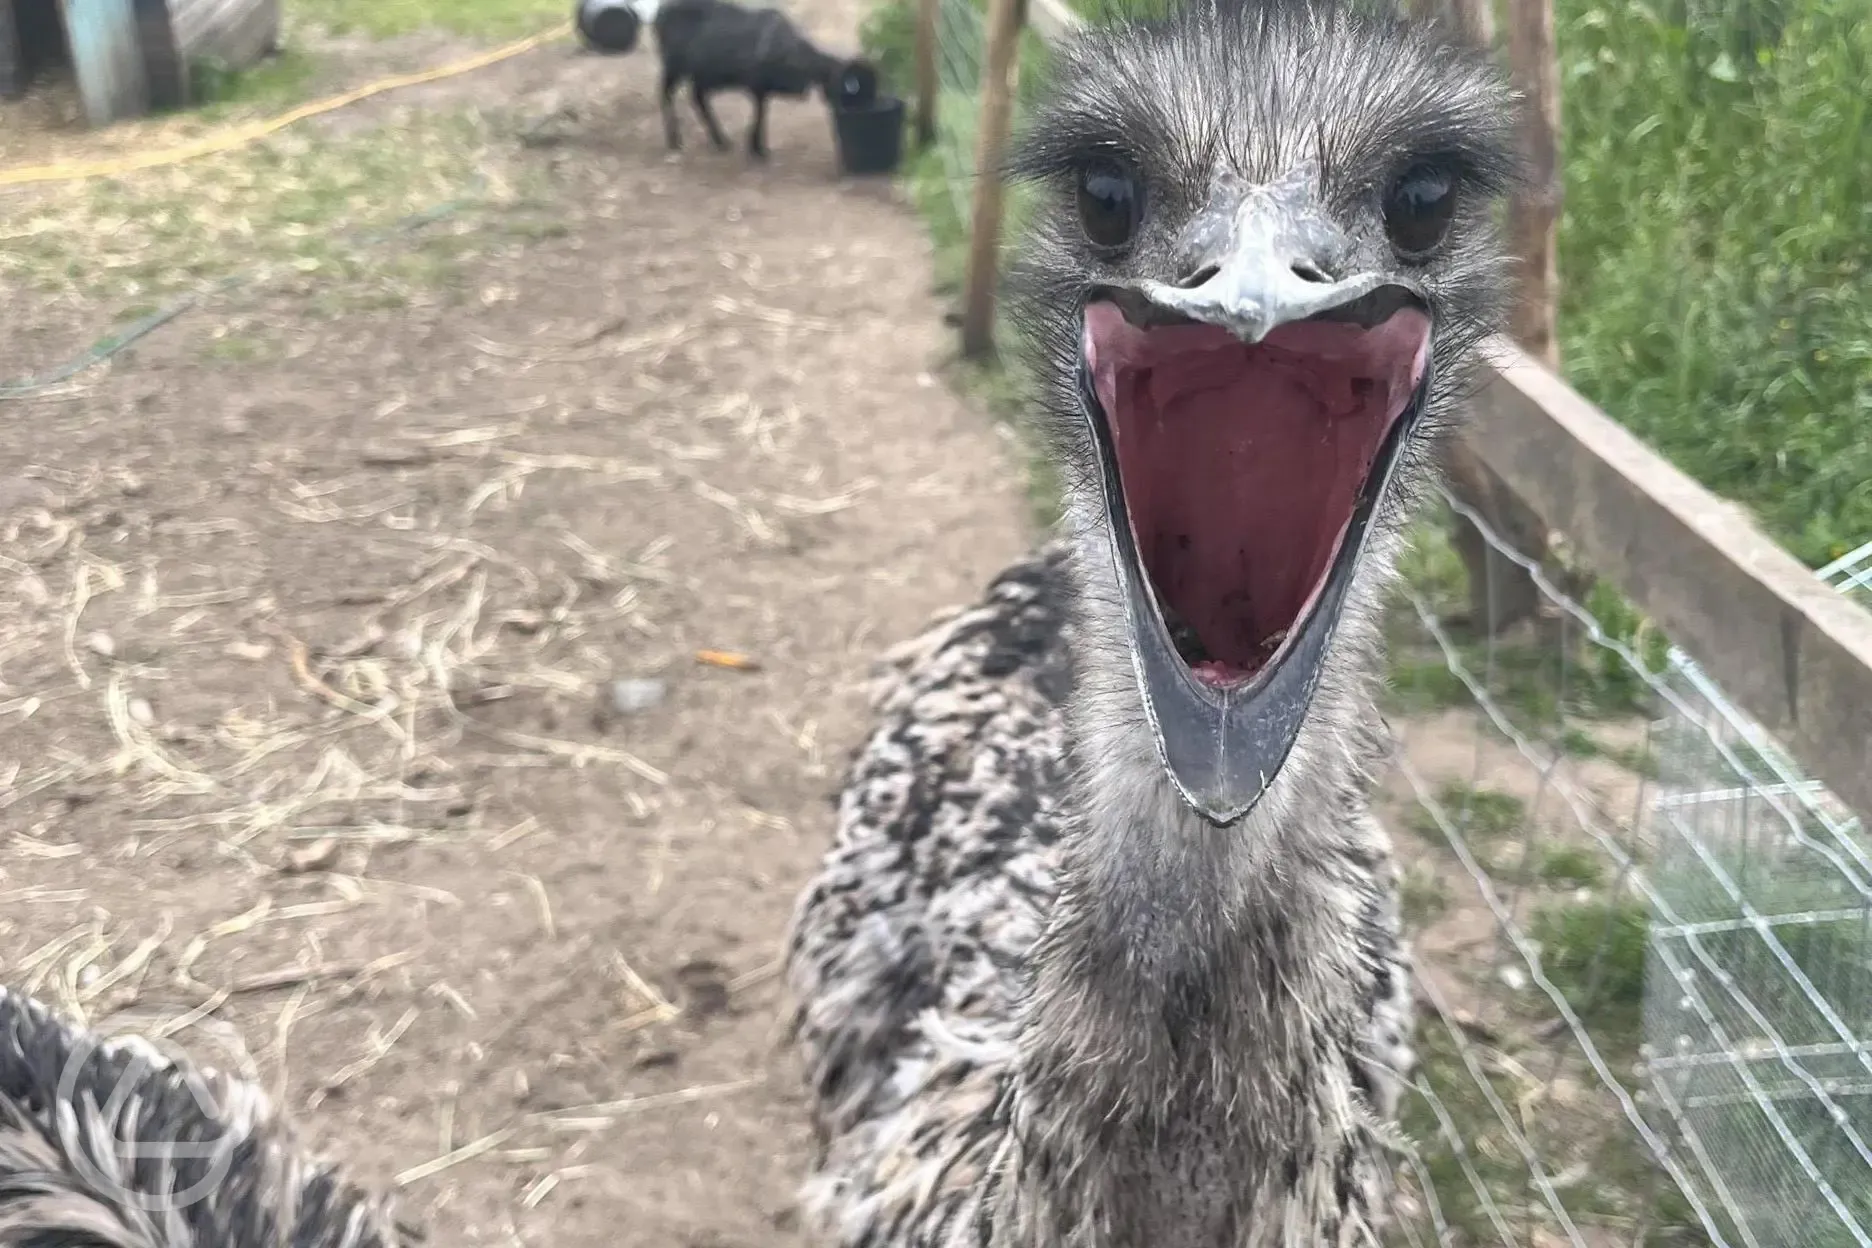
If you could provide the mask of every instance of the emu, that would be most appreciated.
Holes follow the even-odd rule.
[[[102,1037],[57,1019],[42,1003],[0,987],[0,1248],[399,1248],[412,1238],[393,1218],[391,1207],[344,1178],[332,1165],[307,1155],[261,1089],[234,1075],[203,1069],[186,1058],[172,1057],[141,1037]]]
[[[662,67],[660,97],[667,147],[674,152],[682,147],[673,98],[685,79],[689,80],[692,101],[716,149],[726,151],[730,145],[709,104],[710,93],[736,87],[750,92],[754,110],[747,138],[748,156],[759,161],[767,157],[765,130],[768,96],[803,97],[816,88],[830,101],[838,91],[848,64],[818,49],[785,15],[774,9],[749,10],[726,0],[665,0],[656,10],[654,21]]]
[[[787,967],[819,1150],[803,1201],[819,1243],[869,1248],[1240,1248],[1372,1244],[1387,1215],[1395,1112],[1411,1067],[1411,997],[1390,846],[1366,795],[1388,741],[1374,705],[1381,674],[1379,612],[1411,512],[1457,419],[1464,376],[1504,314],[1509,272],[1490,209],[1520,178],[1507,89],[1480,53],[1358,0],[1193,0],[1171,15],[1110,21],[1066,43],[1010,168],[1039,192],[1012,299],[1038,379],[1035,404],[1066,487],[1061,533],[991,582],[981,600],[898,648],[879,681],[874,724],[837,799],[835,842],[795,910]]]

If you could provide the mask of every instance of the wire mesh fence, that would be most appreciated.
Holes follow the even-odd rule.
[[[936,0],[936,15],[938,87],[937,125],[934,148],[939,158],[955,221],[965,228],[969,218],[969,188],[973,184],[979,126],[979,87],[984,59],[985,25],[983,13],[975,0]]]
[[[1711,679],[1607,588],[1576,593],[1571,579],[1518,551],[1448,495],[1420,527],[1388,625],[1393,680],[1384,711],[1397,747],[1377,805],[1398,846],[1420,1007],[1415,1095],[1407,1099],[1391,1240],[1407,1244],[1606,1245],[1872,1246],[1872,848],[1859,822],[1732,704]],[[940,95],[936,145],[954,222],[967,229],[985,23],[977,0],[938,0]],[[1473,598],[1447,536],[1457,513],[1537,583],[1544,609],[1512,627],[1468,616]],[[1872,542],[1821,571],[1830,582],[1872,604]]]
[[[1868,606],[1872,606],[1872,542],[1868,542],[1822,568],[1818,575],[1847,595]]]
[[[1446,499],[1502,553],[1534,573],[1547,607],[1538,621],[1507,630],[1461,616],[1468,599],[1438,523],[1423,527],[1392,624],[1395,775],[1381,798],[1407,867],[1404,892],[1424,1010],[1419,1101],[1405,1122],[1420,1151],[1402,1179],[1400,1234],[1448,1243],[1836,1245],[1872,1243],[1872,1054],[1872,861],[1859,823],[1725,697],[1713,681],[1603,589],[1583,604],[1456,502]]]

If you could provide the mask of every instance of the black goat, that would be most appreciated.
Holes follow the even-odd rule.
[[[730,145],[709,105],[710,94],[727,88],[749,91],[755,111],[746,142],[751,158],[766,158],[766,104],[769,96],[803,97],[816,88],[829,100],[854,91],[851,75],[871,76],[868,69],[821,52],[781,11],[744,8],[727,0],[662,0],[653,18],[662,63],[661,106],[667,145],[672,152],[682,146],[672,97],[685,79],[689,80],[692,100],[716,149],[726,150]]]

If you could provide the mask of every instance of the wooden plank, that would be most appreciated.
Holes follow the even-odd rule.
[[[64,0],[63,17],[75,75],[87,121],[95,128],[149,112],[149,99],[132,0]]]
[[[1737,704],[1785,742],[1810,772],[1862,815],[1872,815],[1872,616],[1819,579],[1754,525],[1742,509],[1705,489],[1513,345],[1498,339],[1489,350],[1498,365],[1475,398],[1472,443],[1493,469],[1580,551],[1586,563],[1629,596],[1712,675]]]
[[[1512,0],[1508,7],[1508,48],[1514,88],[1523,96],[1519,130],[1528,162],[1529,183],[1510,198],[1508,231],[1512,251],[1521,266],[1522,288],[1513,312],[1512,328],[1515,338],[1536,358],[1553,369],[1560,366],[1557,320],[1559,293],[1557,243],[1563,188],[1560,164],[1560,72],[1556,48],[1554,0]]]
[[[918,0],[915,34],[915,85],[916,89],[915,134],[919,147],[928,147],[936,137],[936,113],[939,87],[938,76],[938,23],[941,0]]]

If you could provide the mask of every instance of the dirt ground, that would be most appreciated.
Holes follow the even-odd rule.
[[[652,99],[653,61],[579,57],[563,44],[428,92],[435,107],[488,102],[553,126],[549,144],[510,143],[504,176],[533,178],[526,240],[477,252],[438,296],[387,307],[311,301],[258,285],[214,296],[98,369],[0,408],[0,962],[5,979],[88,1017],[163,1028],[199,1052],[235,1052],[224,1021],[314,1136],[372,1181],[396,1184],[432,1241],[710,1247],[791,1244],[805,1127],[795,1068],[780,1036],[779,942],[795,894],[828,836],[828,797],[863,724],[861,683],[874,656],[946,605],[968,597],[1030,538],[1019,472],[1003,438],[934,375],[948,349],[920,223],[884,188],[837,183],[823,107],[776,104],[768,168],[712,152],[686,109],[687,153],[667,163]],[[121,308],[7,289],[0,383],[49,370],[81,351]],[[854,38],[853,0],[806,0],[797,11],[836,44]],[[739,137],[746,107],[724,100],[723,123]]]
[[[664,156],[651,57],[592,58],[563,45],[307,122],[290,141],[340,146],[428,114],[485,113],[470,166],[502,192],[486,205],[349,259],[282,250],[207,173],[170,173],[163,214],[214,216],[221,248],[244,238],[288,274],[212,294],[103,366],[0,408],[0,976],[95,1021],[157,1030],[267,1079],[316,1139],[370,1180],[396,1186],[433,1241],[731,1247],[795,1243],[794,1191],[805,1166],[805,1121],[776,972],[789,907],[828,836],[830,794],[863,724],[862,683],[875,655],[980,584],[1032,537],[1015,448],[938,377],[949,348],[922,227],[886,186],[838,182],[823,106],[776,103],[768,167],[712,151],[685,104],[683,157]],[[1508,1095],[1564,1124],[1554,1171],[1569,1174],[1621,1125],[1581,1097],[1591,1078],[1503,985],[1496,921],[1395,772],[1380,800],[1427,907],[1417,922],[1418,963]],[[86,210],[110,282],[47,284],[74,252],[43,250],[73,202],[58,190],[0,199],[0,388],[60,367],[190,273],[178,237],[113,204]],[[1589,845],[1538,769],[1454,708],[1397,724],[1422,780],[1503,794],[1529,817],[1490,871],[1523,871],[1527,849]],[[170,118],[87,137],[70,129],[57,91],[0,115],[0,167],[128,150],[200,132],[202,121]],[[455,40],[317,45],[319,90],[456,57]],[[1601,760],[1568,765],[1570,782],[1610,813],[1636,809],[1633,776]],[[833,47],[853,43],[861,0],[802,0],[793,10]],[[1481,1157],[1510,1157],[1481,1105],[1473,1120]],[[134,272],[140,228],[168,258]],[[1513,889],[1518,917],[1561,888]],[[723,99],[722,123],[740,140],[746,105]],[[439,131],[409,129],[414,162]]]

